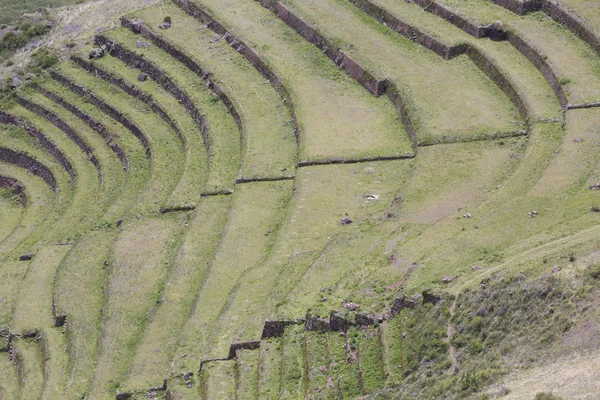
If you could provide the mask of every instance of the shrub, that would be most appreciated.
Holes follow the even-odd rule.
[[[563,400],[563,398],[553,394],[554,393],[548,392],[538,392],[535,397],[534,400]]]
[[[58,58],[54,54],[50,53],[47,49],[43,48],[38,51],[32,55],[32,59],[28,66],[31,72],[36,73],[40,73],[41,71],[49,68],[58,62]]]

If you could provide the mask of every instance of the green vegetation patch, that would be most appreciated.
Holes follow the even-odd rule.
[[[132,390],[144,389],[157,386],[164,378],[172,359],[177,360],[188,357],[186,353],[174,353],[177,348],[182,329],[194,306],[194,300],[210,268],[210,263],[222,236],[231,200],[230,196],[203,197],[194,213],[186,213],[183,218],[186,231],[181,244],[173,261],[169,264],[168,275],[165,285],[164,293],[156,307],[156,312],[145,331],[127,374],[123,387]],[[195,306],[202,309],[202,303]],[[198,363],[198,359],[191,361]],[[176,374],[174,379],[180,378]]]
[[[116,235],[116,231],[95,231],[87,234],[80,240],[66,256],[56,275],[53,298],[56,307],[55,312],[59,315],[66,315],[67,320],[66,327],[67,342],[69,358],[69,366],[67,380],[64,390],[64,397],[77,397],[83,395],[86,391],[97,356],[97,348],[100,332],[101,309],[104,303],[105,267],[105,261],[108,259],[111,245]]]
[[[150,96],[167,114],[176,125],[184,140],[185,164],[183,175],[164,206],[165,208],[193,206],[197,203],[208,174],[208,160],[207,153],[200,130],[182,104],[152,80],[147,80],[142,84],[138,82],[139,71],[126,65],[116,58],[103,57],[94,61],[94,65],[114,75],[119,79],[123,79],[126,84],[137,89]]]
[[[504,93],[464,54],[446,62],[436,54],[386,28],[346,1],[335,0],[319,1],[289,1],[284,2],[297,15],[312,25],[368,70],[380,78],[387,78],[396,83],[404,95],[404,100],[409,106],[419,143],[426,144],[494,137],[517,132],[525,127],[515,107]]]
[[[258,371],[259,351],[255,350],[239,350],[236,355],[237,383],[237,398],[241,400],[254,400],[257,398],[258,378]]]
[[[121,219],[126,212],[136,200],[137,195],[144,187],[149,179],[151,163],[138,139],[126,128],[99,110],[86,99],[74,94],[58,83],[48,78],[39,84],[44,89],[56,94],[69,103],[76,106],[82,111],[104,125],[110,133],[114,143],[120,146],[127,158],[129,165],[126,175],[124,184],[121,188],[119,198],[112,201],[104,216],[106,226],[114,226],[117,220]]]
[[[154,309],[161,299],[168,270],[167,266],[176,251],[182,228],[182,221],[175,215],[136,220],[125,225],[114,245],[106,273],[106,298],[102,314],[101,337],[98,348],[98,358],[89,392],[94,398],[106,398],[113,397],[119,388],[144,328],[154,315]]]
[[[275,339],[261,341],[258,371],[258,399],[265,400],[279,397],[281,385],[282,350],[282,344],[281,340]]]
[[[128,119],[139,127],[149,140],[150,147],[152,151],[152,162],[151,179],[135,201],[135,206],[130,208],[126,214],[134,216],[158,211],[169,197],[179,180],[183,171],[184,157],[182,150],[182,145],[175,134],[158,115],[153,112],[143,103],[127,95],[117,88],[89,74],[84,70],[69,63],[63,63],[57,69],[71,80],[93,92],[97,96],[114,108],[122,112]]]
[[[134,14],[154,29],[161,23],[163,15],[169,15],[173,22],[171,29],[161,32],[162,39],[176,45],[212,74],[211,81],[222,86],[238,111],[242,119],[244,148],[240,176],[244,178],[259,177],[274,177],[294,174],[297,155],[296,135],[289,111],[276,91],[248,61],[224,40],[212,43],[214,33],[177,7],[166,2],[155,8],[148,8]]]
[[[233,332],[223,326],[240,325],[238,318],[226,312],[230,307],[231,298],[246,279],[245,273],[250,269],[262,263],[269,253],[277,235],[292,189],[292,181],[279,181],[241,184],[236,186],[228,218],[218,250],[210,262],[209,270],[195,301],[195,306],[185,327],[181,339],[181,345],[177,353],[182,354],[188,353],[188,357],[178,360],[175,366],[185,365],[185,370],[192,370],[198,359],[227,357],[230,342],[237,339],[232,336]],[[218,324],[219,318],[223,321]]]
[[[11,0],[0,0],[0,8],[3,12],[0,18],[0,23],[9,23],[23,13],[31,12],[43,7],[59,7],[65,5],[84,3],[87,0],[32,0],[15,2]]]
[[[33,398],[41,398],[44,387],[44,355],[39,342],[29,339],[16,338],[13,342],[13,346],[15,349],[14,363],[21,368],[20,377],[20,393],[21,397],[26,397],[33,396]]]
[[[202,372],[203,378],[201,393],[202,398],[209,399],[236,400],[235,364],[235,360],[229,360],[204,364]]]
[[[241,142],[240,132],[227,108],[211,90],[206,87],[206,83],[180,63],[175,60],[167,53],[154,46],[150,46],[138,52],[169,76],[178,86],[194,103],[200,112],[206,119],[209,129],[208,134],[211,147],[209,157],[210,162],[209,177],[205,185],[204,191],[208,192],[228,189],[232,189],[239,167],[240,160]],[[124,28],[120,28],[107,33],[107,36],[134,51],[136,50],[136,40],[140,38]],[[197,141],[190,141],[190,147]],[[195,184],[191,180],[188,184]]]
[[[356,159],[381,156],[398,156],[414,153],[407,134],[391,102],[385,97],[376,98],[341,70],[315,47],[307,42],[270,12],[253,0],[234,5],[216,0],[203,0],[196,3],[208,9],[215,17],[256,51],[261,58],[271,66],[288,88],[295,106],[300,128],[300,160],[325,160],[333,158]]]

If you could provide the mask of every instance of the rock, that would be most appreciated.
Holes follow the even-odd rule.
[[[556,266],[555,266],[552,268],[552,272],[555,273],[559,272],[561,269],[560,267]]]
[[[343,304],[345,308],[349,310],[350,311],[355,311],[357,310],[359,306],[355,303],[351,302],[344,302]]]
[[[136,40],[136,47],[139,48],[148,48],[151,44],[152,43],[140,40]]]
[[[22,85],[23,83],[23,81],[17,75],[13,75],[12,79],[11,86],[13,89],[18,87]]]
[[[143,73],[138,76],[138,81],[143,82],[147,80],[148,75],[144,73]]]
[[[334,312],[333,311],[330,315],[329,322],[330,329],[334,331],[346,331],[348,327],[348,321],[345,319],[340,315]]]
[[[582,143],[583,141],[583,139],[581,138],[575,138],[573,141],[573,142],[578,143]]]
[[[407,300],[406,296],[402,296],[404,297],[396,298],[392,304],[390,312],[392,316],[394,316],[398,314],[404,309],[411,309],[415,307],[417,303],[413,300]]]
[[[423,299],[423,304],[425,304],[430,303],[435,305],[436,304],[441,300],[441,297],[431,293],[432,292],[427,291],[423,291],[422,293]]]
[[[171,28],[172,24],[171,22],[171,18],[168,16],[166,17],[165,17],[163,21],[158,27],[161,29],[167,29]]]
[[[104,49],[100,48],[93,48],[88,54],[89,59],[100,58],[104,56]]]
[[[445,276],[442,278],[442,282],[446,284],[453,282],[456,278],[451,276]]]
[[[324,333],[330,330],[329,323],[327,319],[317,317],[313,317],[309,311],[306,316],[304,324],[305,330],[310,331],[314,331],[318,333]]]
[[[472,266],[472,268],[471,268],[473,271],[480,270],[484,267],[480,266],[476,265],[477,266]]]
[[[341,224],[344,225],[351,224],[353,222],[350,218],[346,217],[344,217],[343,219],[342,217]]]

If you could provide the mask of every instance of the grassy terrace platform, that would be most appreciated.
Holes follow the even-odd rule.
[[[52,291],[54,276],[59,265],[66,254],[71,248],[71,245],[51,246],[42,248],[31,263],[21,285],[19,294],[16,300],[11,326],[13,332],[23,334],[39,330],[42,336],[40,341],[32,342],[26,346],[39,346],[43,357],[39,359],[27,359],[23,361],[27,368],[35,369],[43,366],[44,372],[43,386],[36,383],[39,388],[43,388],[43,396],[47,398],[59,398],[66,382],[68,355],[65,350],[66,340],[60,328],[55,327],[52,311],[53,297]],[[32,363],[41,365],[27,365]]]
[[[182,222],[177,214],[143,219],[126,224],[113,246],[106,272],[104,291],[106,295],[103,306],[97,361],[87,395],[100,399],[114,398],[114,390],[118,389],[122,378],[134,354],[135,347],[149,319],[153,314],[153,308],[159,302],[168,272],[166,267],[176,251],[181,234]]]
[[[459,56],[449,61],[441,61],[438,56],[405,38],[399,36],[369,18],[365,18],[362,12],[347,2],[334,0],[319,3],[308,1],[285,1],[285,5],[298,16],[313,26],[359,63],[380,78],[387,78],[398,85],[409,108],[419,144],[431,144],[516,134],[523,126],[516,109],[495,84],[466,57]],[[385,58],[377,57],[376,54],[386,54]],[[427,74],[421,73],[427,64]]]
[[[128,167],[119,198],[113,200],[103,217],[109,224],[113,224],[122,217],[125,212],[135,200],[137,195],[147,183],[151,171],[151,162],[139,140],[124,126],[109,117],[99,109],[84,99],[68,90],[62,85],[52,79],[47,79],[40,83],[41,88],[54,94],[60,94],[60,98],[64,101],[75,106],[82,112],[104,125],[114,141],[122,150],[127,159]]]
[[[135,200],[135,206],[127,211],[129,216],[157,212],[165,203],[176,186],[183,172],[184,160],[182,149],[182,145],[176,135],[160,117],[149,110],[142,102],[132,98],[113,86],[89,74],[82,69],[69,63],[63,63],[58,71],[72,81],[92,92],[106,103],[121,111],[126,118],[140,128],[148,140],[150,147],[152,164],[151,177],[149,182]]]
[[[11,129],[0,132],[4,147],[34,158],[51,173],[56,182],[58,193],[54,192],[53,188],[49,186],[48,182],[26,170],[11,164],[3,163],[3,172],[17,178],[28,185],[30,199],[26,213],[20,223],[3,242],[0,254],[3,259],[12,252],[28,252],[34,250],[30,248],[41,235],[47,235],[47,229],[61,217],[67,210],[74,193],[70,181],[70,177],[60,164],[50,155],[43,150],[35,147],[35,140],[22,130]]]
[[[244,147],[239,177],[246,179],[265,177],[270,178],[294,174],[295,165],[297,161],[297,142],[291,115],[272,86],[265,82],[264,77],[245,59],[223,40],[213,43],[214,32],[204,26],[171,3],[167,2],[132,14],[132,18],[141,18],[153,31],[160,24],[163,15],[169,15],[174,23],[171,29],[160,32],[161,38],[175,45],[211,73],[211,81],[222,86],[227,92],[240,115],[243,129],[242,139]],[[264,148],[271,148],[272,151],[265,153]]]
[[[386,156],[402,156],[412,153],[411,143],[391,103],[385,98],[375,98],[342,72],[317,49],[305,42],[301,37],[254,1],[246,1],[233,4],[211,1],[198,1],[194,3],[206,9],[235,35],[246,42],[278,75],[291,91],[300,128],[300,160],[357,159]]]
[[[486,0],[412,0],[153,0],[83,39],[59,50],[64,59],[18,89],[1,89],[0,162],[0,400],[11,399],[226,399],[483,398],[501,385],[523,393],[526,366],[557,371],[555,354],[570,356],[598,347],[600,212],[600,58],[586,32],[570,32],[553,4],[522,17]],[[594,7],[584,0],[560,0],[593,27]],[[556,382],[588,381],[588,377],[558,370]],[[105,55],[95,59],[86,52],[104,44]],[[492,36],[496,20],[501,20],[507,35]],[[61,18],[47,39],[65,29]]]
[[[296,189],[290,201],[288,213],[283,222],[278,238],[274,243],[268,258],[247,271],[237,283],[237,287],[214,329],[218,333],[220,353],[214,353],[215,358],[225,354],[224,348],[230,341],[249,340],[260,336],[263,320],[267,318],[301,318],[307,310],[307,303],[312,307],[321,287],[326,286],[331,276],[337,277],[348,272],[355,261],[377,241],[382,239],[388,233],[384,215],[413,162],[405,160],[299,168],[296,182]],[[321,275],[312,273],[311,267],[321,254],[331,254],[330,249],[338,244],[346,245],[352,241],[354,246],[347,246],[345,252],[338,252],[325,263],[329,267],[326,273]],[[305,290],[311,293],[306,303],[287,300],[289,293]],[[344,226],[339,222],[347,215],[354,223]],[[337,303],[337,298],[332,298],[330,302],[323,303],[323,308]]]
[[[467,3],[462,0],[444,0],[440,2],[454,11],[478,24],[486,25],[498,20],[502,21],[506,29],[512,31],[521,37],[544,57],[558,78],[566,93],[569,104],[582,104],[598,102],[600,97],[600,61],[592,49],[572,32],[548,18],[543,13],[534,13],[520,17],[503,8],[485,0],[472,1]],[[560,52],[555,51],[560,48]]]
[[[240,133],[234,119],[228,112],[226,107],[214,93],[206,87],[205,82],[171,57],[165,52],[154,46],[150,46],[142,51],[144,58],[157,67],[167,76],[172,79],[175,83],[191,100],[204,117],[208,126],[209,158],[210,162],[209,171],[209,179],[205,185],[204,192],[215,192],[232,189],[239,169],[241,145]],[[136,51],[136,40],[140,38],[123,27],[106,33],[107,37],[119,43],[131,51]],[[193,146],[195,142],[191,141],[189,145]],[[189,181],[189,184],[198,184]]]
[[[30,235],[32,231],[44,221],[52,213],[55,202],[54,194],[42,180],[12,165],[0,164],[3,172],[17,178],[27,186],[29,203],[19,224],[2,243],[2,248],[5,253],[1,263],[0,295],[3,299],[3,305],[0,315],[0,326],[5,327],[9,324],[13,307],[18,293],[20,283],[27,270],[28,262],[18,261],[19,250],[30,251],[28,247],[22,248],[18,247],[22,240]],[[4,258],[8,255],[13,255],[11,258]]]
[[[79,241],[65,257],[56,274],[53,289],[53,300],[55,319],[59,324],[62,319],[66,336],[66,343],[69,360],[68,365],[63,371],[63,380],[62,397],[71,398],[82,396],[88,387],[97,357],[97,345],[100,334],[100,322],[104,301],[105,268],[104,262],[108,259],[112,243],[115,239],[117,231],[96,231],[89,233]]]
[[[477,48],[490,59],[515,86],[526,107],[530,122],[549,120],[562,118],[561,106],[552,89],[540,72],[516,49],[507,42],[498,42],[487,39],[476,39],[437,16],[430,13],[423,12],[423,8],[414,3],[400,2],[392,0],[371,0],[373,4],[387,11],[395,17],[448,46],[459,46],[464,43]]]
[[[109,73],[116,79],[121,79],[124,84],[140,90],[142,94],[148,96],[167,113],[166,117],[175,123],[185,143],[185,171],[180,181],[163,208],[175,208],[195,205],[200,196],[203,187],[208,177],[208,156],[200,130],[185,108],[173,97],[152,80],[148,80],[140,87],[137,79],[139,71],[130,67],[114,58],[104,58],[93,61],[92,65],[96,68]]]
[[[76,144],[69,139],[61,130],[45,119],[17,105],[11,111],[40,129],[53,141],[54,141],[70,160],[74,168],[77,178],[72,200],[68,210],[62,217],[59,224],[53,226],[51,231],[45,231],[44,239],[57,242],[72,240],[92,226],[96,220],[104,211],[110,198],[110,192],[116,188],[101,186],[97,171],[93,164],[88,161],[87,157]],[[38,236],[37,241],[43,236]]]
[[[600,37],[600,4],[593,0],[561,0],[557,1],[568,10],[572,12],[583,20],[587,27],[591,28],[592,32],[596,35]]]
[[[222,337],[228,333],[214,328],[220,316],[230,308],[230,296],[237,291],[245,273],[262,262],[268,255],[279,234],[278,230],[284,215],[292,189],[292,181],[249,183],[237,186],[219,247],[209,264],[207,274],[194,302],[194,307],[183,329],[173,365],[176,371],[194,370],[201,359],[225,357],[229,348],[229,342]],[[189,354],[181,359],[180,354]]]
[[[213,258],[223,234],[222,232],[226,222],[231,201],[230,196],[213,196],[202,198],[194,213],[185,216],[185,223],[188,227],[175,257],[170,265],[161,300],[153,317],[140,340],[122,386],[122,391],[134,391],[159,385],[168,373],[170,360],[182,355],[174,352],[180,345],[179,338],[184,325],[194,305],[194,300],[210,270],[210,262]]]
[[[21,202],[19,196],[16,195],[14,191],[8,188],[0,189],[0,218],[3,222],[2,226],[0,226],[0,243],[18,226],[25,212],[25,207]]]

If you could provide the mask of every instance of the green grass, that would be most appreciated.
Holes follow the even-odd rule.
[[[114,204],[119,196],[121,195],[126,178],[124,169],[120,161],[112,151],[106,144],[105,140],[96,132],[72,114],[40,94],[31,91],[26,98],[54,113],[77,132],[92,150],[99,162],[102,174],[102,190],[105,194],[107,204]],[[100,219],[96,223],[100,225],[109,221],[104,221]]]
[[[43,354],[41,348],[40,343],[32,340],[22,339],[17,338],[13,343],[17,353],[15,357],[16,363],[21,366],[20,368],[22,372],[19,375],[21,386],[21,398],[31,397],[36,398],[41,398],[44,386]]]
[[[52,303],[52,292],[54,275],[59,265],[66,254],[70,250],[71,246],[65,245],[63,246],[55,246],[42,248],[36,255],[26,271],[20,292],[15,301],[15,305],[11,328],[18,332],[31,332],[37,329],[45,329],[53,326]]]
[[[3,353],[0,357],[0,393],[9,398],[17,399],[19,398],[20,386],[19,377],[16,368],[14,364],[9,358],[8,353]]]
[[[241,350],[237,352],[236,361],[236,365],[238,377],[237,382],[237,395],[240,400],[253,400],[257,398],[258,376],[258,365],[259,351],[255,350]]]
[[[506,42],[496,42],[485,40],[477,40],[453,25],[430,13],[424,12],[422,8],[414,3],[402,2],[391,0],[377,0],[373,2],[401,20],[409,23],[424,32],[434,37],[443,43],[454,46],[463,43],[468,43],[477,47],[488,57],[492,59],[503,73],[512,81],[528,109],[531,121],[560,118],[562,110],[554,93],[547,82],[540,73],[521,53]]]
[[[54,327],[54,320],[52,312],[53,298],[53,286],[54,276],[60,263],[71,248],[69,245],[42,248],[36,255],[23,279],[15,304],[11,327],[14,331],[24,333],[39,329],[43,335],[40,343],[31,342],[35,346],[41,346],[44,363],[44,378],[43,395],[48,398],[59,398],[66,381],[66,374],[68,367],[68,356],[65,350],[66,339],[61,333],[60,328]]]
[[[582,187],[586,188],[591,185],[597,183],[600,177],[596,168],[600,155],[597,151],[598,143],[598,121],[600,121],[600,109],[593,109],[572,110],[567,114],[564,137],[558,154],[553,157],[543,174],[532,190],[532,194],[540,195],[573,191]]]
[[[295,167],[297,149],[295,136],[292,132],[291,116],[272,86],[265,83],[265,78],[245,59],[223,40],[215,44],[210,43],[213,33],[175,6],[165,2],[156,8],[148,8],[132,15],[141,18],[151,27],[156,27],[162,20],[163,15],[170,15],[175,25],[170,29],[162,32],[162,40],[167,40],[181,48],[201,65],[213,74],[211,80],[224,88],[240,114],[242,119],[244,148],[240,176],[244,178],[259,177],[274,177],[293,174]],[[265,152],[266,147],[272,150]]]
[[[29,198],[30,202],[19,225],[2,244],[2,249],[8,254],[43,221],[51,211],[54,204],[53,193],[42,180],[14,167],[1,164],[2,170],[19,179],[19,180],[27,185]],[[2,260],[2,268],[0,268],[0,298],[2,298],[2,310],[0,313],[0,326],[4,326],[8,325],[13,306],[25,271],[27,267],[27,263],[18,261],[16,256],[13,252],[13,257]]]
[[[219,247],[210,263],[208,274],[204,280],[195,300],[194,307],[184,328],[177,354],[187,353],[189,357],[176,359],[174,366],[176,370],[193,370],[198,359],[211,358],[221,358],[227,355],[230,342],[235,339],[230,331],[217,323],[220,318],[227,327],[234,322],[230,314],[225,312],[230,308],[230,298],[245,279],[244,275],[246,271],[262,262],[267,256],[278,234],[278,230],[292,189],[292,181],[250,183],[237,186],[232,203]]]
[[[152,151],[152,160],[151,179],[135,200],[135,206],[127,211],[127,216],[133,216],[155,212],[160,209],[171,194],[181,176],[184,163],[181,144],[178,140],[175,133],[171,131],[164,121],[150,110],[142,103],[125,94],[121,91],[69,63],[60,64],[59,71],[78,84],[90,90],[97,96],[120,111],[141,129],[149,140],[150,147]]]
[[[584,23],[595,32],[596,35],[600,34],[600,18],[599,14],[600,8],[597,2],[593,0],[561,0],[560,3],[562,5],[570,11],[575,13],[578,16],[583,19]]]
[[[143,389],[156,386],[167,376],[171,375],[169,364],[172,359],[179,359],[183,353],[175,351],[179,345],[179,336],[192,308],[194,299],[209,271],[209,265],[221,237],[230,204],[230,196],[203,197],[195,212],[185,216],[186,234],[174,260],[170,265],[163,295],[155,313],[140,342],[126,377],[123,387],[129,390]]]
[[[254,1],[241,2],[235,5],[214,0],[205,0],[195,2],[209,10],[216,18],[256,51],[260,57],[272,67],[289,89],[295,106],[300,128],[300,160],[324,160],[332,158],[360,159],[364,157],[402,155],[413,152],[410,142],[394,108],[386,97],[375,98],[356,82],[337,67],[316,48],[308,43],[271,13]]]
[[[228,112],[226,107],[210,89],[206,88],[205,82],[171,57],[165,52],[153,46],[139,52],[172,79],[179,87],[187,95],[206,118],[210,129],[208,134],[211,145],[209,179],[205,184],[204,191],[217,191],[227,189],[232,189],[239,168],[241,145],[240,133],[233,118]],[[108,37],[135,51],[136,38],[140,38],[124,28],[107,32]]]
[[[177,125],[185,142],[185,169],[179,182],[165,205],[167,207],[189,206],[197,203],[208,174],[207,154],[200,131],[185,108],[173,97],[152,80],[147,80],[142,87],[136,87],[153,98]],[[139,71],[128,67],[117,59],[106,57],[95,61],[95,65],[108,71],[120,78],[130,85],[138,86]]]
[[[235,360],[230,360],[228,361],[221,361],[214,363],[205,364],[202,371],[204,378],[203,387],[201,391],[201,399],[212,399],[235,400],[236,396],[235,371]]]
[[[283,352],[281,372],[281,379],[282,383],[281,392],[281,398],[291,399],[295,398],[300,399],[305,397],[306,389],[304,346],[304,337],[303,326],[288,326],[282,339],[283,347]]]
[[[467,56],[460,56],[448,61],[388,29],[370,18],[346,1],[330,0],[317,2],[306,0],[285,2],[294,13],[307,21],[361,64],[381,78],[388,78],[402,88],[405,100],[410,106],[412,118],[415,122],[417,138],[420,143],[431,143],[462,140],[474,137],[486,137],[517,131],[524,127],[515,108],[510,101],[490,79],[473,64]],[[379,57],[380,54],[386,54],[385,58]]]
[[[563,83],[570,104],[596,102],[600,100],[600,61],[594,51],[573,32],[555,22],[533,14],[524,19],[516,21],[509,25],[536,47],[540,49],[543,55],[547,56],[547,60],[557,76]],[[555,48],[562,48],[558,54]]]
[[[177,248],[182,228],[182,222],[177,215],[159,217],[135,220],[125,226],[114,244],[106,272],[107,276],[105,286],[106,299],[103,307],[101,327],[101,339],[98,346],[98,357],[89,391],[90,396],[101,399],[114,397],[116,389],[118,390],[144,328],[154,315],[154,309],[161,299],[168,270],[168,265]]]
[[[600,62],[592,49],[573,32],[544,16],[541,12],[530,14],[524,17],[520,17],[503,8],[485,0],[445,0],[441,2],[460,14],[479,24],[487,25],[501,19],[506,28],[517,34],[535,48],[539,50],[546,59],[559,79],[569,83],[564,86],[570,103],[582,103],[599,101],[600,96],[599,81]],[[561,48],[561,52],[556,52],[555,48]]]
[[[12,21],[20,15],[24,13],[36,11],[42,7],[58,7],[66,5],[77,4],[83,3],[87,0],[37,0],[20,2],[16,2],[9,0],[0,0],[0,8],[3,12],[0,18],[0,23],[8,23]]]
[[[332,399],[336,398],[334,388],[328,388],[328,361],[327,336],[312,332],[304,332],[304,349],[307,365],[308,375],[306,378],[308,385],[307,396],[326,399]]]
[[[113,201],[103,217],[114,222],[122,217],[135,200],[138,194],[145,186],[151,172],[150,160],[146,157],[144,149],[137,138],[123,126],[107,116],[94,106],[83,99],[67,90],[63,86],[52,80],[46,79],[40,84],[43,88],[59,95],[66,101],[76,106],[96,120],[102,122],[107,128],[113,137],[113,141],[121,147],[127,157],[129,164],[129,168],[126,175],[125,185],[122,187],[120,198]]]
[[[313,307],[320,288],[327,285],[329,276],[337,277],[347,272],[352,256],[359,257],[368,245],[357,241],[358,246],[346,250],[350,255],[342,254],[341,261],[332,259],[322,265],[327,271],[320,270],[314,274],[309,268],[321,252],[335,243],[338,237],[363,237],[365,242],[381,239],[376,223],[385,219],[384,214],[395,195],[397,188],[393,182],[400,182],[413,161],[398,161],[308,167],[299,169],[296,181],[296,189],[290,201],[289,210],[268,258],[245,273],[219,323],[218,331],[229,332],[228,337],[234,340],[247,340],[259,336],[264,318],[302,318],[309,307]],[[339,222],[347,214],[354,222],[349,225],[343,225]],[[367,194],[379,195],[378,200],[368,200]],[[285,302],[291,291],[290,300]],[[305,274],[309,275],[303,280]]]
[[[48,138],[55,142],[72,164],[77,177],[72,200],[59,223],[53,226],[51,232],[45,231],[37,233],[30,241],[43,239],[47,241],[70,241],[75,239],[84,232],[91,228],[96,220],[106,209],[110,196],[105,187],[100,186],[100,180],[97,170],[75,143],[70,140],[63,132],[45,119],[21,107],[15,107],[12,111],[17,115],[29,122],[46,134]]]
[[[359,347],[359,360],[362,382],[365,391],[368,393],[372,392],[383,385],[384,379],[382,367],[382,349],[379,338],[379,332],[378,328],[369,328],[364,333],[365,337]]]
[[[282,364],[282,344],[280,340],[274,339],[269,340],[264,340],[261,342],[259,363],[258,370],[258,399],[263,400],[269,400],[278,398],[280,392],[281,382],[280,372]]]
[[[0,227],[0,243],[8,236],[10,235],[19,224],[26,210],[22,205],[19,200],[14,194],[12,190],[8,189],[0,189],[0,221],[2,221],[2,225]]]
[[[69,358],[69,368],[63,395],[74,398],[83,395],[88,385],[97,355],[97,345],[100,333],[100,325],[101,311],[104,301],[104,286],[105,270],[104,261],[108,258],[111,244],[117,233],[113,231],[98,231],[89,233],[80,240],[66,256],[55,277],[53,298],[57,313],[67,315],[66,334]]]
[[[36,147],[32,138],[22,131],[16,130],[9,130],[0,133],[4,146],[31,156],[35,158],[52,171],[59,189],[57,196],[46,182],[22,168],[11,165],[3,164],[3,171],[24,182],[31,192],[30,199],[27,209],[27,213],[21,221],[19,225],[4,242],[0,251],[2,258],[14,251],[30,251],[33,243],[48,232],[44,229],[55,222],[68,208],[69,202],[72,201],[73,191],[70,182],[70,178],[62,167],[57,163],[55,159],[43,150]]]
[[[358,368],[358,361],[353,356],[352,351],[347,351],[348,345],[346,336],[342,336],[338,333],[334,332],[327,335],[329,356],[329,373],[333,380],[340,395],[344,398],[356,398],[362,395],[362,389],[360,384]]]

